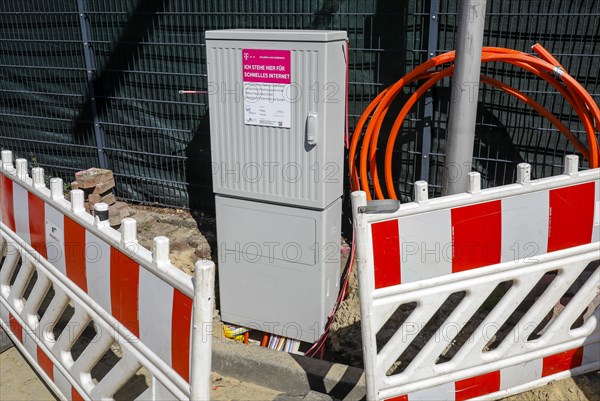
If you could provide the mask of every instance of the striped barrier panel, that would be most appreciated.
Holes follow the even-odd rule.
[[[164,237],[155,237],[153,251],[141,247],[136,241],[136,220],[123,219],[120,232],[108,227],[106,204],[96,204],[96,218],[85,212],[83,190],[70,191],[70,202],[64,198],[62,179],[50,179],[50,189],[45,187],[43,169],[34,167],[29,177],[26,159],[17,159],[15,169],[10,151],[2,151],[2,167],[0,176],[0,323],[53,390],[63,399],[112,399],[117,395],[146,400],[189,399],[209,399],[214,278],[214,263],[206,261],[198,261],[194,280],[169,262],[169,240]],[[142,373],[150,383],[141,385]]]
[[[367,202],[364,192],[352,193],[362,321],[362,336],[368,400],[441,400],[496,399],[540,386],[550,381],[600,368],[600,330],[598,325],[600,296],[600,170],[577,171],[577,156],[567,156],[565,175],[530,181],[530,165],[519,164],[517,184],[481,190],[478,173],[470,173],[469,193],[428,199],[427,182],[415,183],[415,202],[401,205],[394,201]]]

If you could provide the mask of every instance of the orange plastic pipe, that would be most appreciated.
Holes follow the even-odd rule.
[[[415,69],[379,95],[367,108],[361,117],[355,130],[350,148],[349,168],[352,189],[361,188],[367,192],[367,197],[371,199],[367,170],[367,159],[369,159],[369,171],[376,197],[382,199],[383,195],[379,182],[376,159],[376,155],[379,133],[384,118],[392,102],[406,84],[421,79],[429,78],[427,82],[411,96],[397,117],[388,139],[385,162],[386,189],[389,195],[396,198],[391,178],[391,157],[396,136],[404,119],[414,104],[424,92],[438,81],[452,74],[453,68],[449,67],[441,71],[429,71],[430,69],[454,60],[454,52],[450,52],[431,59]],[[554,58],[540,45],[535,45],[534,50],[543,56],[544,60],[527,54],[513,50],[500,48],[484,48],[481,62],[503,61],[525,69],[543,79],[560,92],[576,111],[582,121],[588,137],[589,153],[581,142],[551,113],[538,103],[518,90],[491,78],[483,77],[482,82],[499,88],[525,102],[545,117],[589,160],[592,167],[598,167],[598,143],[592,120],[600,127],[600,111],[588,92],[562,68]],[[363,140],[360,153],[360,180],[354,163],[358,145],[363,128],[371,115]],[[558,75],[563,84],[547,72],[557,73],[556,67],[560,68]]]

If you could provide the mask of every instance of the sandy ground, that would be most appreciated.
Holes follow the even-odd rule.
[[[193,269],[193,257],[215,257],[216,240],[214,219],[185,211],[135,206],[132,210],[132,217],[138,221],[138,233],[140,242],[145,246],[150,246],[154,235],[168,235],[171,239],[172,246],[171,261],[190,273]],[[328,343],[327,358],[334,361],[355,366],[362,367],[362,351],[360,339],[360,318],[357,275],[354,270],[351,277],[348,295],[335,317]],[[545,400],[549,401],[574,400],[600,401],[600,372],[594,372],[576,378],[558,381],[538,389],[507,398],[511,401],[524,401]]]
[[[5,401],[53,401],[57,399],[54,395],[43,383],[32,368],[21,355],[15,346],[0,355],[0,400]],[[263,387],[212,373],[212,381],[211,400],[225,401],[234,400],[262,400],[266,401],[275,400],[280,396],[279,392]]]

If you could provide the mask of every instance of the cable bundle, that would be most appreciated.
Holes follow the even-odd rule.
[[[374,99],[361,116],[352,137],[349,153],[349,171],[352,190],[360,190],[365,191],[369,200],[373,198],[371,192],[370,177],[375,199],[397,199],[392,173],[392,158],[395,142],[404,120],[412,108],[422,95],[440,80],[453,74],[454,66],[455,52],[451,51],[435,57],[417,67],[394,84],[383,91]],[[580,118],[587,135],[587,147],[559,120],[549,111],[530,97],[516,89],[498,80],[482,75],[481,82],[504,91],[525,103],[549,120],[589,162],[591,169],[599,166],[599,150],[596,136],[600,130],[600,110],[589,93],[581,86],[543,46],[537,44],[532,47],[539,57],[510,49],[485,46],[482,50],[482,63],[501,61],[524,69],[544,80],[558,91],[568,102]],[[407,84],[422,80],[426,80],[407,101],[397,116],[389,134],[385,152],[384,169],[386,196],[379,181],[376,152],[381,127],[391,104]],[[362,137],[362,143],[359,150],[359,142]],[[359,153],[359,160],[357,165],[356,158]]]

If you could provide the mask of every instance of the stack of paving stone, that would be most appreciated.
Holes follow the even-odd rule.
[[[126,203],[117,201],[113,191],[115,184],[114,176],[111,170],[96,168],[92,168],[75,173],[75,180],[71,184],[71,189],[80,189],[84,191],[85,195],[85,207],[88,212],[93,213],[95,203],[106,203],[109,207],[109,224],[112,226],[119,226],[122,219],[129,216],[129,209]]]

